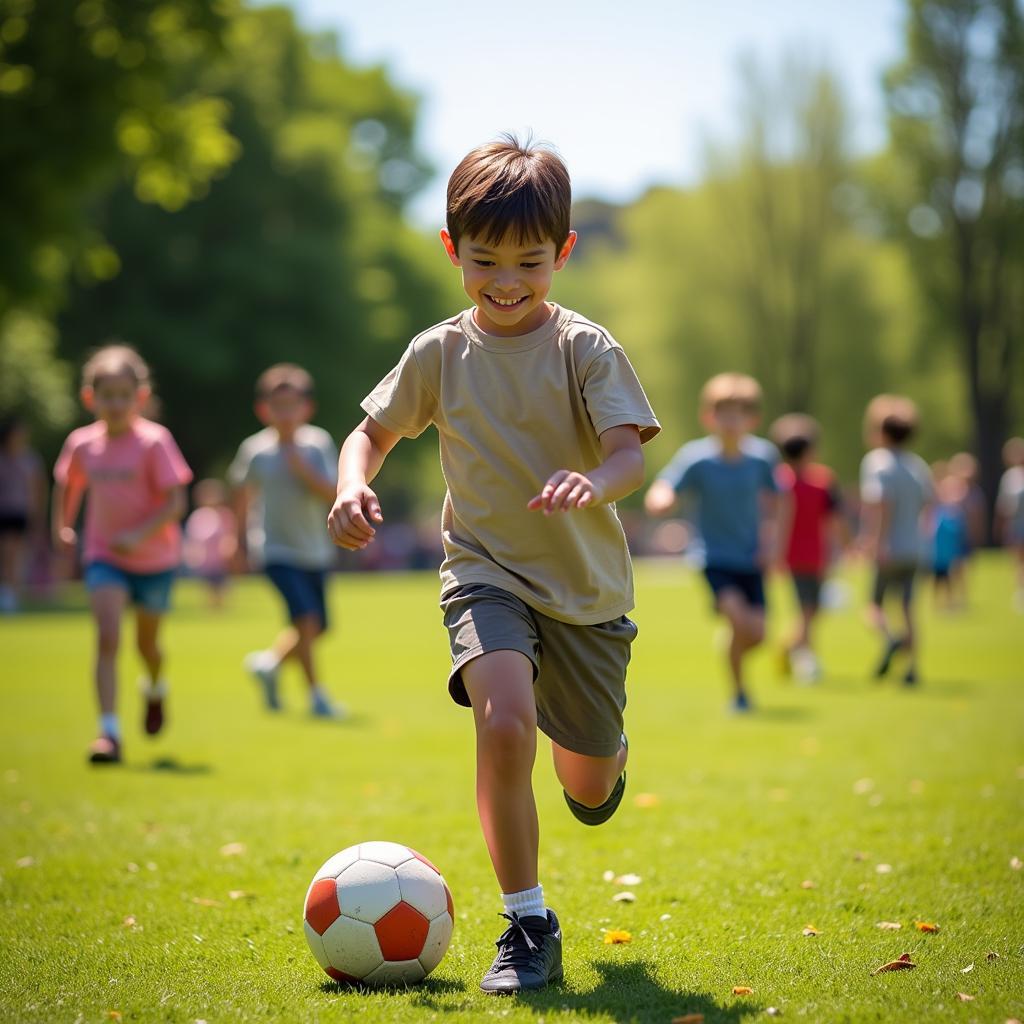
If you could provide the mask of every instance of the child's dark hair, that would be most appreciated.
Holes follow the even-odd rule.
[[[910,420],[894,413],[884,417],[880,427],[882,435],[892,444],[900,445],[906,442],[914,434],[914,425]]]
[[[313,378],[305,369],[293,363],[280,363],[270,367],[259,376],[256,383],[256,396],[258,400],[264,400],[284,390],[293,390],[303,397],[308,398],[312,397],[314,390]]]
[[[123,376],[131,378],[137,388],[150,385],[150,371],[147,364],[135,349],[128,345],[114,342],[95,351],[84,364],[82,372],[82,383],[84,387],[95,388],[102,379]]]
[[[780,417],[772,426],[770,435],[788,462],[797,462],[811,449],[817,445],[820,433],[820,426],[814,418],[802,413],[792,413]]]
[[[917,430],[919,418],[917,406],[910,398],[901,395],[883,394],[877,396],[870,401],[866,409],[864,421],[865,441],[870,445],[877,443],[877,433],[886,442],[896,445],[901,445],[911,438]]]
[[[478,147],[470,152],[453,171],[448,183],[446,217],[448,231],[456,248],[463,236],[468,235],[497,246],[507,237],[518,245],[551,239],[558,255],[568,238],[570,230],[571,186],[568,172],[561,158],[550,149],[532,145],[531,139],[522,145],[514,135],[504,133],[498,141]]]

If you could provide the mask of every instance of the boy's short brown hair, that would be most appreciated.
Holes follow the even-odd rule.
[[[264,400],[283,390],[293,390],[305,398],[312,397],[314,390],[313,378],[305,369],[293,363],[280,363],[270,367],[259,376],[256,383],[256,399]]]
[[[798,460],[809,450],[817,445],[820,435],[820,426],[814,418],[802,413],[790,413],[781,417],[772,424],[770,436],[787,460]]]
[[[447,229],[456,248],[466,234],[496,246],[507,238],[519,244],[552,239],[558,255],[568,238],[570,230],[571,186],[568,172],[561,158],[550,149],[532,145],[529,139],[524,145],[512,134],[505,134],[497,141],[475,148],[456,167],[448,182],[446,216]]]
[[[82,372],[82,383],[84,387],[95,388],[99,381],[105,378],[124,376],[131,378],[137,388],[150,385],[150,371],[147,364],[135,349],[128,345],[120,343],[113,343],[104,346],[95,351],[84,364]]]
[[[723,405],[733,403],[740,405],[746,413],[755,414],[759,412],[762,400],[762,390],[758,382],[751,376],[733,372],[725,372],[717,375],[708,380],[702,389],[700,397],[700,408],[702,413],[712,412]]]
[[[919,414],[916,404],[909,397],[892,394],[881,394],[870,400],[865,413],[864,426],[865,438],[869,444],[874,443],[874,435],[880,432],[887,441],[896,444],[901,444],[910,439],[917,430],[919,423]]]

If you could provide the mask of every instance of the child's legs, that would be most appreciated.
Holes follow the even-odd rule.
[[[163,660],[163,653],[158,642],[159,627],[163,616],[163,612],[156,612],[139,606],[136,610],[136,638],[138,651],[145,665],[149,678],[153,682],[158,681],[161,675]]]
[[[89,592],[93,616],[97,627],[97,643],[94,675],[98,702],[101,713],[114,714],[116,705],[116,662],[119,646],[121,618],[128,598],[127,591],[120,586],[107,584],[96,587]]]
[[[318,679],[316,672],[313,651],[314,640],[324,631],[319,615],[311,612],[297,617],[293,622],[294,643],[290,654],[299,662],[307,683],[311,688],[317,685]]]
[[[473,710],[477,737],[477,769],[476,790],[478,810],[486,843],[498,881],[504,894],[537,887],[539,829],[532,785],[532,771],[536,753],[537,718],[533,685],[534,668],[528,657],[515,650],[494,650],[461,665],[461,678]]]
[[[901,608],[904,625],[904,636],[902,644],[904,650],[909,655],[910,665],[913,666],[915,662],[916,646],[916,633],[914,628],[913,609],[914,581],[912,572],[901,584]]]
[[[729,663],[733,684],[738,694],[743,691],[742,662],[744,655],[763,641],[765,632],[765,620],[764,609],[750,604],[740,589],[728,587],[719,592],[717,604],[718,609],[730,623],[732,633],[729,648]]]
[[[293,656],[299,663],[309,686],[313,688],[318,683],[313,656],[313,643],[318,636],[326,631],[327,621],[324,572],[308,570],[291,565],[267,565],[265,572],[284,599],[291,622],[290,626],[280,633],[272,645],[272,649],[279,662]]]
[[[570,797],[577,802],[587,807],[598,807],[608,799],[627,762],[627,749],[623,746],[616,755],[608,757],[589,756],[571,751],[552,740],[552,755],[557,778]]]

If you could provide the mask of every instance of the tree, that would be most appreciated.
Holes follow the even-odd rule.
[[[903,169],[888,205],[892,223],[909,248],[922,296],[935,315],[930,322],[930,341],[949,340],[956,345],[967,386],[967,398],[985,492],[994,499],[1000,471],[1000,446],[1014,423],[1014,402],[1021,384],[1019,350],[1024,331],[1024,19],[1016,0],[907,0],[906,57],[885,76],[891,146]]]

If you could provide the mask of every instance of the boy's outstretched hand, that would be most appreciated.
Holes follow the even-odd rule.
[[[546,516],[558,511],[569,511],[573,509],[582,509],[600,501],[596,486],[592,480],[582,473],[565,470],[558,470],[548,479],[541,492],[530,500],[527,505],[528,510],[543,510]]]
[[[328,530],[334,543],[338,546],[350,550],[364,549],[373,539],[376,531],[371,524],[384,522],[379,501],[374,491],[364,483],[342,487],[327,518]]]

